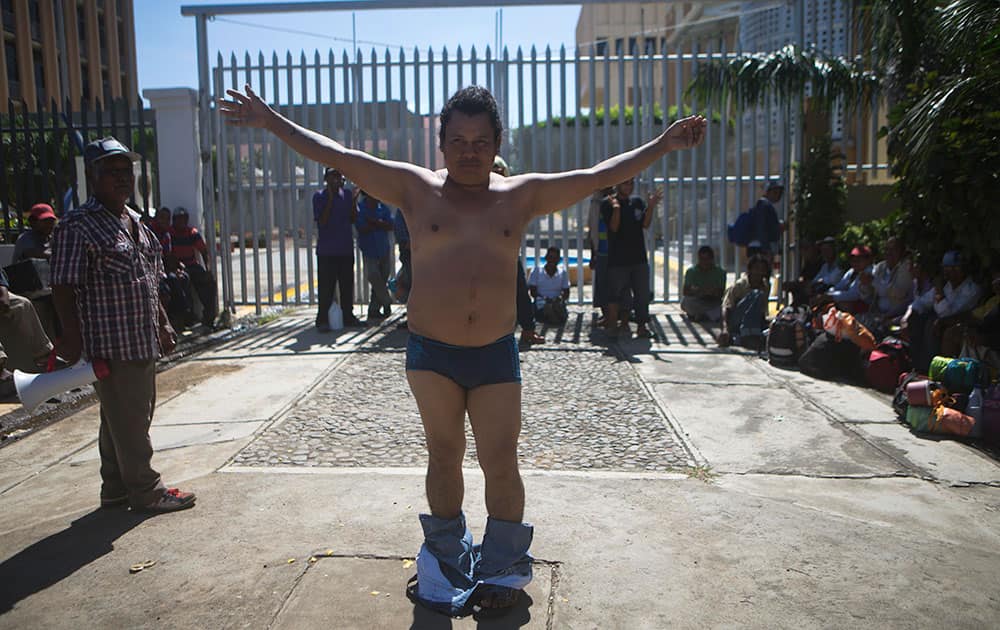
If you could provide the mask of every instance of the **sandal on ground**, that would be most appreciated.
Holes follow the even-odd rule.
[[[483,584],[476,589],[475,600],[472,606],[472,612],[474,619],[478,621],[484,619],[496,618],[504,616],[513,610],[517,605],[523,592],[522,590],[491,584]],[[489,600],[492,605],[484,606],[484,600]]]

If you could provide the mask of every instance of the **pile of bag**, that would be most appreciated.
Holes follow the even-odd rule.
[[[988,372],[977,359],[938,357],[932,360],[928,376],[911,372],[901,375],[894,396],[893,407],[900,419],[910,426],[915,432],[954,435],[964,437],[1000,441],[1000,384],[990,385]]]

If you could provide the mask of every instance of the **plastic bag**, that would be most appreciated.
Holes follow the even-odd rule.
[[[344,319],[342,310],[338,303],[334,302],[331,305],[328,311],[328,325],[331,330],[340,330],[344,328]]]

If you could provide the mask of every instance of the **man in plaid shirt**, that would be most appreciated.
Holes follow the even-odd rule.
[[[65,215],[55,230],[52,243],[51,278],[54,302],[63,328],[63,336],[57,343],[58,354],[71,364],[83,357],[106,360],[111,374],[94,384],[102,407],[99,437],[102,482],[101,505],[107,507],[129,504],[135,511],[169,512],[194,506],[195,494],[164,487],[159,474],[151,467],[152,449],[149,431],[155,405],[155,365],[160,352],[171,352],[177,340],[159,300],[158,285],[163,269],[159,240],[140,220],[140,215],[126,205],[135,187],[133,163],[139,157],[117,140],[109,136],[86,145],[84,155],[92,196],[82,207]]]

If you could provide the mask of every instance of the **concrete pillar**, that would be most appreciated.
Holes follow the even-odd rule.
[[[201,194],[203,174],[199,138],[198,91],[188,88],[144,89],[143,96],[149,100],[155,113],[157,138],[157,159],[159,174],[160,203],[172,209],[182,205],[190,212],[190,224],[205,232],[203,202]]]

